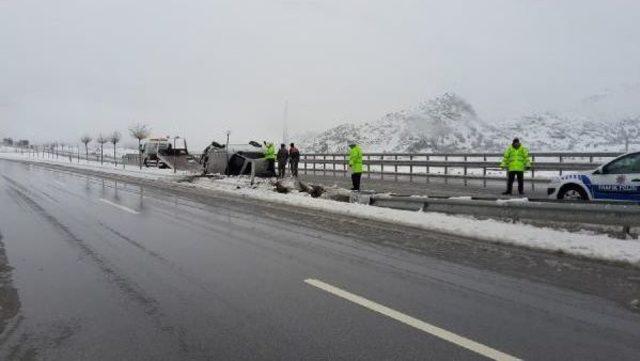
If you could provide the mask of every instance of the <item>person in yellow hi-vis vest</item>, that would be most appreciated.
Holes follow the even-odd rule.
[[[363,157],[362,150],[359,145],[356,144],[355,141],[349,141],[349,167],[351,171],[352,183],[352,190],[360,191],[360,184],[362,172],[363,161]]]
[[[523,179],[525,170],[531,169],[531,162],[528,150],[526,147],[522,146],[518,138],[515,138],[510,146],[506,150],[502,161],[500,165],[501,168],[506,170],[508,174],[507,181],[507,190],[501,194],[506,195],[511,195],[512,193],[514,179],[517,177],[518,183],[518,191],[520,195],[524,195],[524,181]]]
[[[275,169],[276,152],[275,149],[274,144],[271,142],[264,141],[265,150],[264,153],[264,157],[267,161],[267,171],[270,175],[272,177],[276,176]]]

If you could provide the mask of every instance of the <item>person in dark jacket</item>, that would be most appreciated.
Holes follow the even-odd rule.
[[[277,157],[276,155],[278,166],[278,178],[284,178],[285,176],[286,170],[286,166],[289,156],[289,154],[286,148],[286,144],[281,144],[281,146],[277,153]]]
[[[292,176],[297,177],[298,175],[298,166],[300,158],[300,154],[299,150],[295,147],[294,143],[291,143],[290,146],[289,153],[290,165],[290,169]]]

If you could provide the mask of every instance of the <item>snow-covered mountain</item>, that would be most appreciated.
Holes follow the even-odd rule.
[[[509,138],[518,137],[533,150],[540,151],[619,151],[624,149],[613,140],[614,134],[609,134],[611,127],[601,122],[594,121],[584,117],[569,117],[549,112],[523,116],[512,122],[506,123],[500,132],[496,135],[502,138],[504,142],[508,142]]]
[[[627,139],[632,147],[640,145],[640,117],[601,121],[591,119],[585,116],[563,115],[547,112],[527,115],[497,124],[490,124],[479,117],[471,104],[456,94],[446,93],[441,96],[424,102],[413,108],[393,113],[387,114],[378,120],[359,124],[342,124],[319,133],[300,138],[298,142],[306,152],[346,152],[348,141],[354,140],[369,152],[413,152],[500,151],[509,144],[512,138],[517,137],[533,151],[624,151]]]

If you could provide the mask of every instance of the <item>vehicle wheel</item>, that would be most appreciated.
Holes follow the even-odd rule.
[[[580,186],[576,185],[567,185],[562,187],[558,194],[558,199],[565,200],[588,200],[588,197],[585,191]]]
[[[149,167],[148,160],[147,158],[144,158],[143,163],[144,166],[148,168]]]

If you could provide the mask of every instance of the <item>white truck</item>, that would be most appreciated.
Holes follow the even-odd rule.
[[[201,166],[197,160],[188,152],[186,139],[178,137],[172,138],[150,138],[141,145],[142,161],[146,167],[155,166],[159,168],[169,168],[197,172],[201,170]]]

